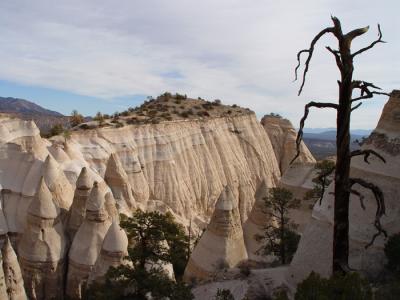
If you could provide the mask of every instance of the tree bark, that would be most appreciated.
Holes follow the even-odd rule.
[[[352,86],[353,64],[348,44],[342,41],[339,44],[342,61],[341,82],[339,85],[339,106],[337,110],[337,135],[336,139],[337,153],[337,157],[335,173],[335,186],[334,221],[333,244],[333,254],[332,269],[333,273],[343,272],[345,267],[348,266],[349,240],[349,206],[350,192],[349,185],[351,156],[350,155],[350,124],[351,108]]]
[[[364,159],[368,164],[368,157],[371,153],[385,162],[382,156],[372,150],[366,150],[350,153],[350,124],[351,114],[353,110],[359,107],[361,103],[352,107],[352,103],[365,99],[372,98],[374,94],[388,94],[370,90],[371,89],[381,89],[371,83],[363,81],[353,81],[353,58],[358,55],[370,49],[379,43],[383,43],[382,38],[382,33],[378,24],[378,39],[373,42],[368,46],[351,54],[351,44],[353,39],[367,32],[368,27],[356,29],[346,34],[343,34],[340,22],[336,17],[332,17],[334,27],[327,27],[317,34],[311,42],[310,48],[302,50],[297,55],[298,64],[295,69],[296,80],[297,78],[297,71],[300,66],[300,56],[305,53],[308,54],[303,74],[302,82],[299,91],[299,96],[305,84],[305,79],[313,53],[315,45],[320,38],[326,34],[333,34],[337,39],[339,46],[338,51],[326,46],[326,49],[334,55],[336,63],[341,75],[341,79],[339,82],[339,99],[338,104],[333,103],[311,102],[306,105],[304,115],[300,122],[300,128],[296,139],[297,153],[291,163],[296,160],[300,153],[300,146],[302,139],[304,123],[308,116],[310,107],[323,108],[333,108],[337,110],[337,134],[336,139],[337,153],[335,175],[334,193],[335,197],[334,206],[333,252],[332,267],[333,273],[346,273],[349,269],[348,263],[349,249],[349,209],[350,193],[359,195],[361,204],[363,206],[361,194],[351,189],[352,185],[356,183],[373,191],[377,202],[377,209],[375,222],[374,224],[378,231],[374,236],[371,242],[366,247],[372,244],[376,237],[382,233],[386,235],[380,223],[380,218],[385,212],[385,208],[383,194],[378,187],[370,183],[350,178],[350,172],[351,156],[364,155]],[[355,88],[361,90],[361,96],[352,99],[352,93]]]

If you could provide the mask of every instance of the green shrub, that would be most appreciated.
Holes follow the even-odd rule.
[[[396,300],[400,299],[400,279],[392,279],[392,280],[378,287],[375,292],[374,297],[375,300]]]
[[[312,272],[308,277],[297,286],[297,290],[295,296],[295,300],[367,300],[372,299],[372,290],[367,280],[361,278],[359,274],[355,273],[349,273],[343,276],[339,275],[334,275],[329,279],[321,278],[319,274]]]
[[[63,134],[64,128],[62,124],[57,124],[53,126],[52,126],[49,133],[50,138],[51,136],[60,135],[62,132]]]
[[[179,100],[183,100],[187,99],[187,95],[181,95],[183,94],[176,93],[175,98]]]
[[[388,260],[387,267],[390,270],[398,274],[400,274],[400,233],[397,233],[389,238],[385,245],[384,251],[386,256]]]
[[[218,288],[217,293],[214,298],[214,300],[235,300],[233,295],[232,294],[229,289],[219,289]]]
[[[246,262],[242,262],[238,267],[240,271],[241,276],[245,278],[249,277],[251,274],[251,269],[248,263]]]

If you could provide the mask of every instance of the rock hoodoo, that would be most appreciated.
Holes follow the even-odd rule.
[[[1,251],[3,260],[3,267],[5,278],[5,285],[7,289],[8,299],[15,300],[24,300],[28,299],[25,292],[24,283],[20,267],[17,256],[14,250],[8,237],[7,237],[4,245]]]
[[[55,203],[61,208],[68,210],[72,204],[74,192],[70,184],[63,171],[60,167],[56,160],[49,154],[46,159],[43,165],[41,174],[44,178],[46,184],[53,195]]]
[[[28,208],[27,224],[19,244],[19,259],[23,275],[24,283],[27,295],[31,299],[50,299],[63,297],[63,284],[65,263],[66,245],[66,239],[63,226],[60,219],[60,210],[54,203],[52,195],[47,186],[43,177],[41,177],[37,193]]]
[[[86,203],[89,197],[90,191],[93,185],[93,181],[88,173],[87,168],[83,167],[76,183],[76,188],[75,190],[73,202],[69,211],[68,222],[68,228],[67,228],[70,239],[72,241],[75,234],[83,222],[85,215],[86,207]]]
[[[111,224],[110,218],[105,208],[105,192],[103,188],[101,188],[99,183],[94,182],[93,187],[90,193],[89,198],[86,203],[86,207],[85,218],[83,222],[76,233],[69,252],[69,265],[67,281],[67,287],[66,294],[73,299],[80,299],[82,296],[82,292],[86,285],[90,275],[92,272],[101,250],[104,238]]]
[[[124,258],[128,253],[128,239],[126,234],[124,230],[120,228],[120,227],[116,221],[113,221],[104,239],[100,255],[96,262],[93,272],[90,276],[89,280],[100,280],[104,279],[105,274],[110,267],[116,267],[124,263]]]
[[[204,279],[210,278],[219,268],[230,268],[235,266],[240,262],[247,259],[247,254],[244,242],[243,233],[236,199],[230,187],[226,186],[223,190],[215,206],[214,213],[208,226],[192,253],[185,271],[185,275],[186,280],[190,280],[191,278]]]
[[[79,298],[88,280],[101,279],[108,267],[121,263],[122,246],[124,238],[118,225],[118,213],[124,211],[128,214],[137,207],[172,212],[181,223],[187,226],[192,219],[193,231],[203,227],[211,217],[210,224],[191,260],[187,273],[202,278],[214,273],[216,266],[231,267],[247,258],[242,228],[253,207],[255,190],[262,182],[269,187],[274,187],[280,179],[280,172],[269,137],[257,120],[254,113],[244,109],[223,106],[224,115],[218,115],[220,104],[216,103],[211,117],[203,117],[197,114],[185,119],[156,123],[133,124],[126,122],[123,128],[110,127],[73,131],[67,142],[59,136],[48,140],[41,138],[35,123],[0,116],[0,185],[4,218],[0,215],[0,241],[8,236],[17,252],[27,295],[33,299],[61,298],[66,285],[65,294],[72,298]],[[10,290],[17,295],[19,281],[17,271]],[[257,223],[259,219],[255,207],[249,222]],[[191,105],[191,100],[185,100],[185,105]],[[67,232],[70,243],[65,242]],[[121,245],[115,249],[109,245]],[[215,242],[216,248],[209,248]],[[61,278],[68,271],[66,278]]]
[[[112,153],[108,161],[104,179],[108,185],[111,189],[114,197],[121,211],[130,211],[134,210],[136,205],[134,197],[133,198],[132,188],[129,182],[128,177],[118,157],[115,153]]]

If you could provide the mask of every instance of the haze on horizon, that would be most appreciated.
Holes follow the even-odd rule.
[[[353,43],[353,50],[369,44],[377,37],[376,24],[380,22],[386,44],[381,43],[355,60],[355,78],[372,82],[388,91],[400,88],[398,53],[400,49],[398,34],[400,23],[398,16],[400,5],[398,1],[390,0],[383,3],[360,1],[279,1],[209,1],[164,1],[160,0],[138,1],[93,1],[7,0],[0,2],[0,33],[4,41],[0,50],[0,96],[23,98],[67,115],[75,108],[86,115],[93,115],[98,111],[110,113],[140,104],[148,96],[156,96],[166,91],[182,93],[194,98],[201,97],[208,100],[219,99],[228,104],[235,103],[253,110],[260,116],[274,111],[288,118],[297,126],[305,103],[312,100],[336,100],[338,72],[332,55],[325,49],[325,45],[336,46],[332,38],[325,37],[319,43],[314,54],[303,95],[297,97],[298,82],[293,83],[297,51],[308,47],[312,38],[323,28],[331,25],[330,14],[340,17],[345,31],[369,25],[370,31]],[[387,97],[377,97],[364,103],[353,115],[352,128],[374,128]],[[313,110],[306,127],[335,127],[335,116],[328,110]]]

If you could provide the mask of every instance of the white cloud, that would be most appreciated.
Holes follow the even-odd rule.
[[[302,113],[304,104],[309,100],[335,99],[337,91],[336,82],[337,73],[334,62],[324,48],[333,39],[323,38],[315,54],[304,92],[301,97],[295,96],[299,83],[292,83],[297,50],[308,46],[311,39],[322,28],[330,25],[329,15],[333,13],[342,18],[345,29],[381,22],[385,38],[391,43],[379,46],[356,61],[356,76],[377,83],[389,90],[396,88],[399,62],[395,60],[400,44],[397,38],[397,30],[400,26],[396,12],[400,6],[397,1],[385,1],[385,5],[372,4],[366,5],[364,1],[292,1],[233,0],[205,1],[152,0],[144,1],[85,1],[15,0],[0,2],[0,34],[5,42],[0,49],[0,78],[20,83],[53,88],[109,100],[115,97],[137,94],[156,95],[164,91],[181,92],[210,99],[219,98],[228,103],[236,103],[253,109],[260,115],[272,111],[279,112],[288,117],[296,124]],[[374,127],[383,102],[379,105],[365,104],[354,118],[352,127]],[[329,112],[315,111],[307,126],[317,127],[334,126],[334,116]],[[376,37],[376,28],[372,25],[370,32],[353,45],[357,48],[368,43]],[[180,74],[177,78],[167,74]]]

